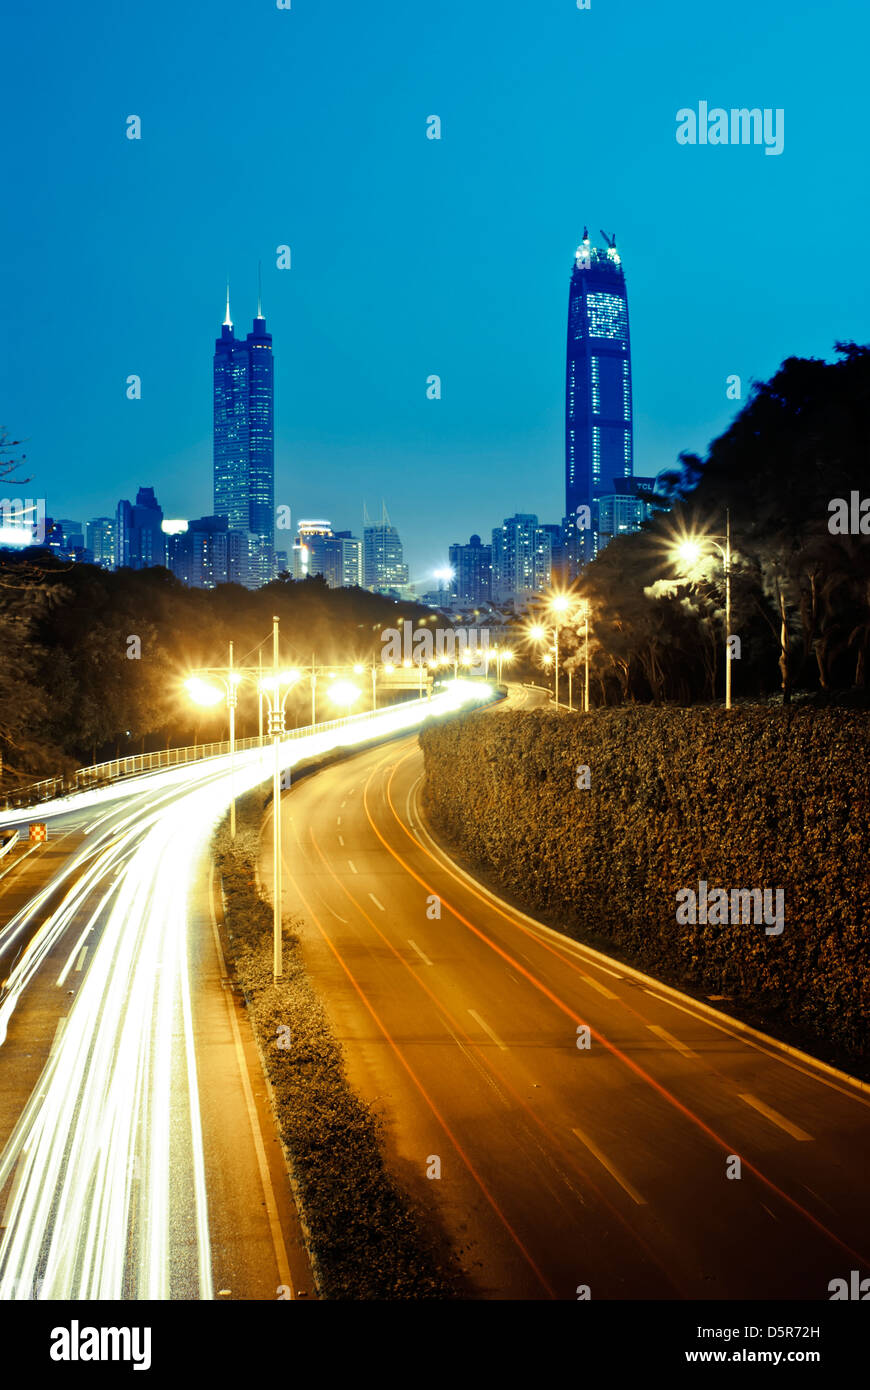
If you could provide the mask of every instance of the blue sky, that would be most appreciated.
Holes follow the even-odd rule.
[[[270,1],[73,6],[52,2],[5,15],[0,327],[0,421],[27,440],[31,495],[45,496],[50,514],[88,519],[150,484],[170,517],[211,512],[211,358],[229,272],[236,331],[248,331],[256,306],[257,259],[276,359],[277,503],[359,533],[364,500],[375,511],[383,497],[405,540],[413,580],[445,561],[447,546],[519,509],[555,522],[563,512],[564,339],[569,269],[584,226],[616,233],[627,276],[632,337],[636,473],[655,473],[685,448],[702,452],[735,410],[725,395],[726,376],[767,377],[787,354],[830,356],[835,339],[867,340],[870,309],[865,233],[870,221],[864,110],[870,19],[861,0],[698,6],[697,0],[596,0],[583,12],[573,0],[295,1],[287,12]],[[759,147],[679,147],[675,138],[677,110],[698,104],[784,108],[785,151],[771,158]],[[125,399],[127,374],[142,376],[142,401]],[[127,115],[142,117],[142,141],[125,139]],[[442,117],[442,141],[425,139],[428,115]],[[291,245],[292,270],[276,269],[276,247]],[[426,400],[429,374],[442,376],[442,400]]]

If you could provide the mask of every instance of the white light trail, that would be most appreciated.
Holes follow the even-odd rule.
[[[0,1044],[20,995],[78,915],[89,914],[57,982],[63,985],[81,942],[90,935],[87,965],[57,1044],[0,1158],[0,1189],[15,1172],[0,1249],[0,1298],[89,1299],[213,1298],[211,1255],[188,955],[188,923],[195,904],[197,877],[213,831],[232,799],[266,780],[274,766],[272,747],[237,754],[233,779],[228,756],[166,770],[40,807],[41,819],[90,807],[96,816],[121,795],[132,803],[101,816],[100,831],[36,897],[0,931],[0,950],[16,942],[62,883],[71,882],[61,904],[38,928],[9,975],[0,1004]],[[394,734],[489,697],[492,690],[475,682],[462,682],[430,700],[408,702],[349,724],[282,743],[282,768],[335,749]]]

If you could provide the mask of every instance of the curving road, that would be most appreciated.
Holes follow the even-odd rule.
[[[828,1299],[828,1283],[856,1268],[870,1275],[870,1208],[865,1195],[870,1143],[870,1094],[678,994],[545,928],[485,891],[445,855],[427,832],[419,809],[423,758],[413,737],[335,765],[297,786],[285,803],[285,910],[301,916],[305,957],[345,1051],[351,1081],[384,1118],[390,1163],[439,1236],[455,1249],[470,1297],[531,1299],[601,1299]],[[534,692],[523,691],[522,704],[538,703]],[[577,1045],[589,1027],[589,1049]]]
[[[226,757],[144,776],[108,789],[40,807],[40,818],[51,822],[54,851],[68,840],[72,852],[23,906],[14,898],[9,912],[0,881],[0,1274],[0,1299],[288,1298],[313,1288],[251,1034],[240,1022],[223,960],[215,886],[208,862],[209,836],[231,800],[272,774],[272,751],[255,749],[237,756],[233,773]],[[480,693],[467,687],[425,703],[411,702],[363,720],[310,733],[282,744],[282,765],[419,723],[424,714],[448,714]],[[6,824],[29,819],[26,812],[5,817]],[[18,883],[25,865],[9,876]]]

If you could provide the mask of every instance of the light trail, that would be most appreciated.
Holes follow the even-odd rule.
[[[15,1173],[0,1248],[0,1299],[152,1299],[213,1297],[207,1197],[188,957],[188,924],[195,907],[196,876],[214,829],[231,801],[270,777],[275,754],[270,746],[236,755],[232,779],[229,756],[153,773],[116,786],[40,807],[42,819],[86,809],[101,817],[98,833],[0,933],[0,949],[7,949],[22,936],[59,886],[73,879],[62,902],[33,935],[9,974],[0,1003],[0,1044],[23,992],[78,915],[92,911],[67,960],[89,932],[88,963],[60,1036],[0,1158],[0,1189]],[[393,735],[491,696],[491,689],[459,681],[453,689],[426,702],[409,702],[336,729],[289,740],[281,745],[282,769],[337,748]],[[117,812],[106,815],[104,803],[120,801]]]

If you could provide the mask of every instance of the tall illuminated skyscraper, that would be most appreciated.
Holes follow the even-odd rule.
[[[614,238],[602,232],[606,248],[592,247],[585,227],[583,240],[577,249],[570,284],[567,342],[566,403],[566,523],[570,548],[577,562],[583,564],[597,552],[597,498],[615,492],[614,480],[633,475],[632,398],[629,323],[625,276]],[[577,529],[578,508],[590,508],[581,515],[592,523]]]
[[[254,588],[274,578],[274,409],[272,337],[267,331],[260,300],[252,330],[243,341],[234,335],[228,292],[225,319],[214,352],[214,514],[227,516],[229,531],[246,533],[249,560],[245,582]]]

